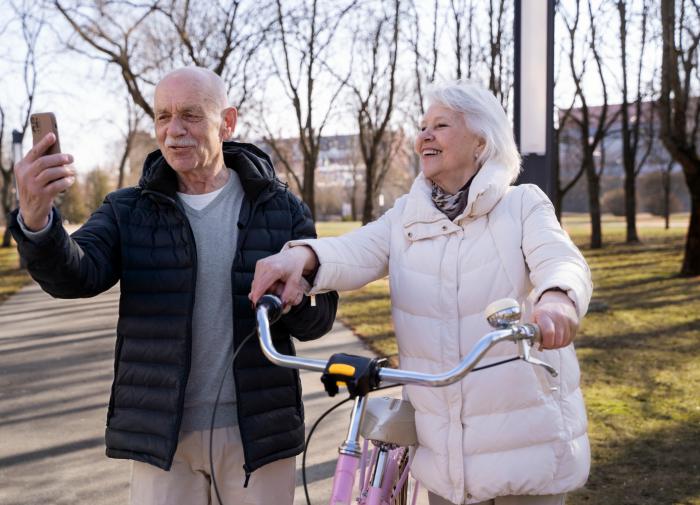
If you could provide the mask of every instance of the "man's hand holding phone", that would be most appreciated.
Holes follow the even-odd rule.
[[[15,164],[14,171],[16,177],[20,211],[25,227],[31,231],[39,231],[47,225],[54,199],[58,194],[67,189],[75,182],[75,171],[69,166],[73,161],[73,156],[65,153],[46,154],[58,140],[56,133],[50,132],[40,138],[22,160]]]

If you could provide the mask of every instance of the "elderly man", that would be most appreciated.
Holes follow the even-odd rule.
[[[56,139],[49,133],[15,166],[20,205],[12,217],[11,229],[33,278],[51,295],[64,298],[93,296],[120,282],[121,296],[115,360],[115,375],[107,416],[106,441],[108,457],[132,459],[131,504],[208,505],[217,494],[224,504],[292,504],[295,474],[294,458],[304,446],[303,412],[298,372],[271,365],[263,356],[254,337],[244,341],[254,330],[254,312],[247,297],[257,260],[276,252],[290,239],[316,236],[308,210],[275,176],[269,157],[253,145],[226,141],[234,132],[238,111],[229,106],[223,81],[208,69],[188,67],[168,73],[155,89],[155,129],[159,150],[147,156],[139,186],[114,191],[84,225],[69,238],[52,203],[55,196],[75,182],[69,154],[43,155]],[[318,338],[331,328],[337,305],[337,293],[316,296],[315,304],[298,292],[282,294],[290,310],[272,329],[280,351],[293,353],[290,335],[303,339]],[[214,449],[209,453],[211,435]]]

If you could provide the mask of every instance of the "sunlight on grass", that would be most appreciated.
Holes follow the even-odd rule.
[[[565,227],[589,261],[595,283],[594,300],[596,309],[585,318],[576,344],[581,365],[583,389],[587,404],[593,463],[590,479],[585,488],[570,495],[567,500],[568,505],[599,504],[655,505],[660,504],[700,504],[700,332],[700,278],[678,278],[688,218],[687,214],[673,216],[670,230],[663,230],[663,220],[646,215],[639,215],[638,226],[641,244],[624,244],[625,223],[623,218],[605,216],[603,221],[604,247],[598,251],[587,248],[590,227],[586,215],[564,216]],[[391,321],[387,279],[382,279],[356,291],[341,294],[339,318],[381,355],[391,356],[397,353]],[[319,225],[319,235],[330,236],[354,229],[359,223],[323,223]]]

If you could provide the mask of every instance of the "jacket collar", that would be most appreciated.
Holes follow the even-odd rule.
[[[274,184],[282,184],[276,177],[272,163],[268,155],[252,144],[227,141],[222,144],[225,165],[237,173],[241,181],[244,192],[251,200],[255,200],[264,190]],[[142,174],[139,184],[141,188],[162,193],[174,199],[178,188],[177,173],[169,166],[159,149],[150,153],[145,160]]]
[[[507,169],[504,165],[490,160],[481,168],[474,178],[470,187],[467,204],[463,212],[452,221],[434,206],[431,197],[431,183],[421,172],[414,182],[408,195],[408,200],[402,216],[402,225],[406,228],[417,228],[410,233],[413,239],[418,237],[425,238],[429,235],[448,233],[460,228],[461,221],[474,218],[487,214],[498,203],[510,185],[513,171]],[[432,225],[440,222],[440,226],[431,226],[427,229],[422,225]],[[428,233],[428,229],[433,229],[433,232]]]

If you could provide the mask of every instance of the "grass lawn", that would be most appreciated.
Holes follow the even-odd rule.
[[[588,224],[586,216],[565,216],[565,226],[588,260],[592,270],[595,284],[594,299],[596,309],[585,318],[577,343],[582,372],[583,389],[588,407],[593,464],[590,478],[585,488],[570,495],[567,504],[651,505],[656,504],[700,504],[700,322],[700,278],[686,279],[678,278],[688,216],[675,216],[670,230],[664,230],[661,220],[640,215],[638,226],[642,244],[624,245],[624,223],[622,219],[607,217],[604,223],[604,249],[591,251],[588,247]],[[396,352],[388,300],[388,282],[382,279],[362,289],[341,295],[340,317],[375,350],[388,356]],[[319,225],[320,235],[333,235],[353,228],[353,223]]]
[[[13,246],[8,248],[0,248],[0,303],[6,299],[30,281],[30,278],[27,273],[19,268],[19,261],[16,247]]]

